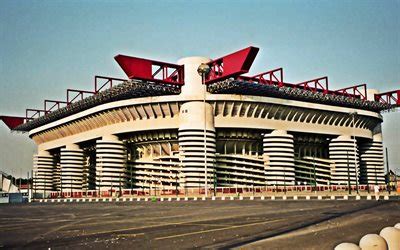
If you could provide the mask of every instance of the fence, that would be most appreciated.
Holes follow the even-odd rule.
[[[115,188],[106,190],[69,191],[65,192],[60,192],[54,191],[49,193],[46,198],[64,198],[101,197],[124,196],[168,196],[183,195],[187,196],[194,195],[205,195],[205,189],[201,187],[199,188],[170,188],[154,187],[152,188],[146,188],[124,189]],[[295,192],[301,193],[314,192],[348,192],[349,187],[346,185],[327,185],[311,186],[267,186],[233,187],[223,187],[209,188],[208,193],[213,196],[248,194],[278,193]],[[373,191],[373,185],[358,185],[359,191],[366,192]],[[380,191],[386,191],[386,186],[384,185],[379,185]],[[356,191],[357,187],[356,185],[350,185],[351,191]]]

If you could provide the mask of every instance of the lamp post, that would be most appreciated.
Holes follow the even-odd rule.
[[[202,77],[202,85],[203,83],[205,89],[204,90],[203,98],[204,108],[204,154],[205,174],[205,195],[207,198],[208,194],[208,182],[207,163],[207,156],[206,137],[206,132],[207,134],[206,125],[206,120],[207,116],[206,111],[206,96],[207,88],[205,84],[205,78],[206,76],[210,71],[211,70],[209,65],[204,63],[201,63],[198,68],[197,70],[198,74]]]
[[[349,153],[350,152],[346,151],[347,161],[347,166],[348,182],[348,190],[349,194],[351,194],[351,190],[350,177],[349,161]]]
[[[355,112],[351,112],[350,115],[352,116],[353,120],[352,119],[353,135],[354,139],[353,143],[354,151],[355,171],[356,183],[356,190],[357,194],[359,194],[358,183],[358,167],[356,151],[356,144],[355,127],[355,116],[359,113]]]

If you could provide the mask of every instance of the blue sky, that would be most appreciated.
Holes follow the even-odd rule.
[[[297,82],[327,75],[332,89],[363,83],[367,83],[369,87],[386,91],[400,88],[400,1],[305,1],[207,1],[41,1],[15,1],[1,0],[0,5],[0,114],[23,115],[25,108],[41,108],[44,99],[65,99],[65,88],[92,89],[92,79],[95,74],[123,77],[123,73],[113,59],[116,54],[127,54],[171,62],[175,62],[182,57],[197,55],[217,57],[251,45],[261,48],[250,74],[282,66],[285,71],[285,81]],[[31,168],[31,156],[35,149],[26,135],[11,135],[4,125],[0,125],[0,170],[20,172]],[[400,122],[399,113],[384,114],[384,132],[385,142],[389,149],[391,163],[400,169],[400,136],[396,126]]]

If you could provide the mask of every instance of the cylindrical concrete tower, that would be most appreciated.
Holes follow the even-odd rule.
[[[295,180],[294,163],[294,145],[293,136],[282,130],[276,130],[271,133],[264,135],[263,143],[263,147],[265,162],[265,168],[267,184],[270,185],[294,185]]]
[[[184,69],[185,75],[184,77],[185,83],[182,87],[180,95],[187,97],[187,99],[196,100],[202,100],[204,97],[205,87],[202,83],[202,77],[198,74],[197,70],[200,64],[209,62],[210,60],[209,58],[201,57],[186,57],[188,58],[183,58],[178,61],[178,65],[184,65]]]
[[[371,141],[361,144],[360,149],[360,184],[385,184],[384,167],[383,146],[380,134],[374,137]]]
[[[84,160],[83,150],[79,148],[79,146],[75,144],[66,145],[66,148],[62,148],[60,152],[61,179],[61,188],[63,192],[67,192],[80,191],[82,190],[83,172],[83,168]]]
[[[178,132],[180,153],[182,161],[182,170],[185,180],[185,187],[205,187],[205,149],[207,153],[207,165],[208,187],[211,188],[214,182],[214,170],[216,147],[216,136],[215,132],[213,110],[211,105],[207,103],[194,101],[185,103],[181,106],[179,124],[179,134]],[[204,147],[204,136],[206,139],[206,147]],[[204,134],[204,129],[206,125],[206,136]]]
[[[335,185],[343,185],[347,184],[349,179],[351,184],[354,185],[356,184],[356,179],[359,175],[359,173],[356,173],[356,163],[359,167],[358,160],[358,148],[354,149],[354,140],[349,136],[340,136],[331,140],[329,146],[329,157],[334,163],[334,168],[332,171],[332,178],[331,183]],[[354,154],[355,149],[356,151]]]
[[[54,187],[53,178],[53,172],[55,167],[54,158],[48,151],[41,151],[33,157],[33,182],[34,180],[33,187],[35,193],[41,193],[47,191],[52,191]]]
[[[123,142],[119,140],[117,136],[109,135],[111,136],[105,136],[100,140],[96,140],[96,187],[102,190],[107,190],[111,188],[119,188],[119,187],[123,188],[126,180],[126,161],[127,157],[126,148]]]

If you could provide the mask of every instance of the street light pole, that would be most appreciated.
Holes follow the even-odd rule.
[[[356,186],[356,190],[357,194],[359,194],[358,183],[358,165],[356,151],[356,144],[355,127],[355,116],[359,113],[355,112],[353,112],[349,114],[351,114],[353,118],[353,133],[354,141],[353,139],[354,151],[355,168]]]
[[[347,161],[347,166],[348,182],[348,190],[349,194],[351,194],[351,190],[350,177],[349,162],[349,153],[350,152],[346,151]]]
[[[198,68],[197,70],[198,74],[202,77],[202,83],[205,89],[204,90],[203,96],[204,110],[204,155],[205,175],[205,195],[207,198],[208,194],[208,182],[207,163],[207,144],[206,146],[207,140],[206,136],[207,130],[207,126],[206,128],[207,123],[206,120],[207,116],[206,111],[206,96],[207,88],[205,84],[205,78],[206,76],[210,71],[211,70],[209,65],[204,63],[201,63]]]

